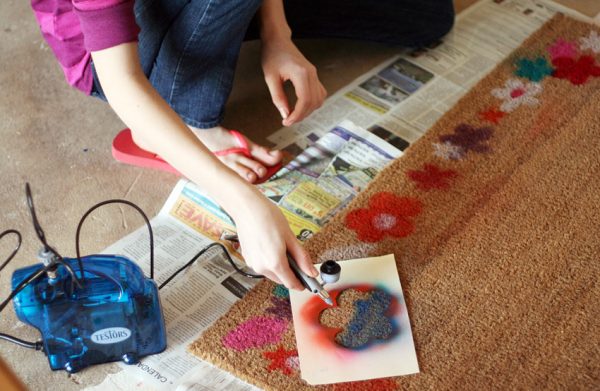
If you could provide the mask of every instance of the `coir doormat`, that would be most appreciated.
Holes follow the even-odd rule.
[[[600,28],[558,15],[535,33],[471,91],[399,159],[386,168],[362,194],[305,245],[318,260],[356,258],[394,253],[409,311],[421,371],[418,375],[315,387],[328,390],[461,389],[593,389],[600,383]],[[301,380],[287,291],[269,282],[262,282],[188,348],[192,353],[259,387],[274,390],[299,390],[312,388]],[[322,319],[325,328],[336,320]]]

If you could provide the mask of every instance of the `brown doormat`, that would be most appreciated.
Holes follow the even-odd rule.
[[[598,389],[600,383],[600,28],[558,15],[533,35],[469,93],[399,159],[381,173],[365,191],[305,246],[318,259],[346,259],[394,253],[410,316],[421,372],[411,376],[319,387],[332,390],[447,389]],[[298,390],[310,387],[300,377],[292,323],[285,289],[263,281],[188,348],[192,353],[255,385],[271,390]]]

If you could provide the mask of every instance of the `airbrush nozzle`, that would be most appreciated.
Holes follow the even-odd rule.
[[[306,289],[307,289],[312,293],[317,295],[324,301],[329,305],[334,305],[327,291],[323,287],[321,283],[316,279],[304,273],[288,252],[287,256],[289,263],[291,269]]]
[[[325,289],[322,289],[322,290],[318,292],[318,294],[324,302],[331,306],[333,306],[333,301],[328,293]]]

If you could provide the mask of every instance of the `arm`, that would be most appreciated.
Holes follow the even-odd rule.
[[[110,48],[92,52],[92,57],[105,94],[112,108],[132,131],[135,139],[155,152],[204,190],[232,216],[236,223],[241,244],[246,261],[256,271],[291,288],[302,288],[287,265],[286,250],[290,252],[308,274],[316,273],[310,259],[295,238],[281,212],[255,188],[219,161],[193,134],[180,118],[152,87],[141,68],[135,43],[125,43]]]
[[[265,79],[275,105],[280,112],[283,119],[283,125],[288,126],[300,121],[321,106],[327,94],[325,89],[319,80],[315,66],[307,60],[293,43],[291,39],[291,30],[286,20],[282,0],[265,0],[260,10],[261,32],[261,37],[263,44],[262,62]],[[291,109],[284,91],[283,84],[289,80],[293,84],[297,98],[296,105]]]

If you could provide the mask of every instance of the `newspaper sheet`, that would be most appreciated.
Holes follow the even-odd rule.
[[[482,0],[460,14],[451,32],[441,40],[425,48],[400,51],[398,55],[377,66],[328,98],[324,105],[301,123],[277,131],[268,138],[278,149],[303,149],[336,124],[345,119],[353,121],[357,125],[365,128],[403,150],[422,135],[474,85],[532,33],[557,12],[563,12],[584,20],[589,18],[549,1],[537,0]]]
[[[283,209],[298,236],[305,239],[367,183],[371,175],[385,164],[388,157],[372,152],[379,149],[391,156],[396,156],[419,137],[470,88],[528,36],[558,11],[571,11],[550,2],[529,0],[481,0],[458,17],[452,33],[441,42],[424,49],[402,52],[375,68],[329,98],[323,107],[300,124],[277,132],[269,138],[280,147],[297,154],[312,146],[293,165],[277,175],[274,182],[261,186],[261,190]],[[227,373],[186,353],[185,347],[256,283],[235,273],[217,250],[209,253],[161,291],[169,344],[166,352],[145,358],[133,366],[120,365],[121,371],[107,376],[104,382],[87,390],[252,390],[257,389]],[[160,212],[151,222],[155,233],[156,280],[159,284],[170,274],[190,259],[202,248],[234,228],[231,219],[191,183],[180,181]],[[106,249],[106,253],[123,254],[139,261],[145,272],[149,271],[148,235],[143,227]],[[361,126],[396,148],[390,149],[361,131]],[[580,14],[569,13],[584,20]],[[352,120],[356,126],[342,120]]]

